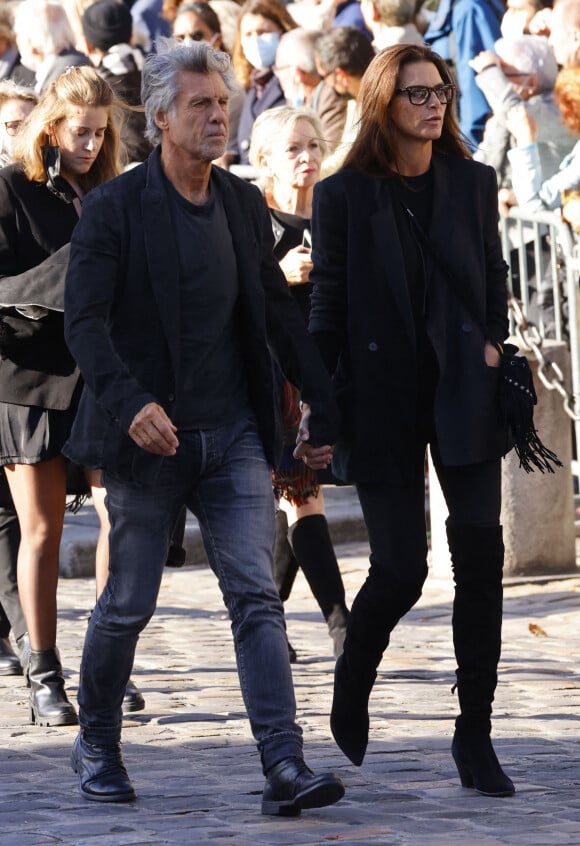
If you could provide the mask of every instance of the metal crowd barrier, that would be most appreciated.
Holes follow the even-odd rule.
[[[508,217],[500,217],[500,231],[504,254],[509,266],[509,286],[521,304],[520,320],[517,308],[510,313],[512,335],[517,334],[527,347],[533,350],[540,363],[539,374],[547,388],[558,390],[562,396],[564,411],[574,423],[576,458],[580,458],[580,308],[579,302],[580,260],[580,240],[576,238],[568,224],[561,219],[559,212],[540,212],[531,214],[514,206]],[[571,370],[571,386],[562,374],[551,368],[542,353],[542,340],[548,336],[567,343],[570,352]]]

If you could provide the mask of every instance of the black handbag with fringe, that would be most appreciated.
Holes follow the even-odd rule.
[[[508,343],[504,345],[501,356],[499,397],[500,411],[511,436],[521,466],[528,474],[536,468],[543,472],[554,473],[554,465],[559,467],[563,466],[555,453],[544,445],[539,436],[535,427],[533,417],[533,409],[537,402],[537,395],[534,387],[532,370],[526,357],[520,354],[517,346]]]

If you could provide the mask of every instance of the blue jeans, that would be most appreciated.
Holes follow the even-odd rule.
[[[171,535],[180,508],[185,504],[198,518],[209,563],[217,577],[231,620],[241,689],[253,733],[257,741],[265,772],[283,758],[302,755],[302,731],[295,721],[295,701],[281,604],[273,579],[274,503],[270,470],[253,420],[243,419],[213,430],[179,432],[180,445],[176,455],[164,460],[158,481],[152,486],[134,485],[105,472],[104,477],[110,521],[110,572],[108,582],[90,620],[83,652],[79,693],[80,722],[85,739],[91,744],[111,744],[121,739],[122,699],[132,669],[137,639],[154,612]]]

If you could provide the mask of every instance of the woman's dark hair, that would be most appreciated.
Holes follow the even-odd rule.
[[[186,2],[178,5],[173,22],[184,14],[190,13],[194,14],[203,21],[204,24],[210,29],[213,34],[221,34],[221,27],[219,19],[214,9],[210,6],[208,2]]]
[[[374,58],[363,76],[359,96],[361,111],[358,135],[344,161],[343,168],[351,168],[364,173],[388,176],[397,172],[397,147],[396,136],[390,118],[390,107],[399,83],[401,69],[408,64],[428,61],[437,68],[444,84],[452,84],[454,80],[444,60],[429,48],[418,45],[402,44],[385,49]],[[469,158],[470,153],[460,132],[451,104],[445,110],[441,137],[433,142],[434,151],[447,155]]]

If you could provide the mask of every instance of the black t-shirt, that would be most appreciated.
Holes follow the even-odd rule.
[[[180,270],[180,366],[175,406],[171,417],[178,428],[196,429],[213,428],[230,422],[249,410],[247,384],[241,345],[237,264],[224,206],[213,180],[210,180],[210,199],[203,205],[192,204],[179,194],[167,180],[170,210],[175,231]]]

